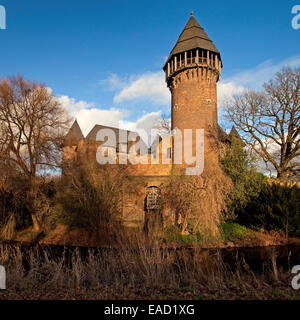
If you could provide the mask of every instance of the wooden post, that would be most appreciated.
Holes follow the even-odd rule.
[[[278,272],[276,260],[277,256],[277,253],[275,248],[272,248],[271,251],[271,259],[274,276],[274,280],[276,281],[279,281]]]
[[[210,63],[210,58],[209,51],[207,51],[207,65],[211,64]]]
[[[185,58],[184,63],[185,67],[187,64],[187,53],[185,50],[184,55],[185,55],[184,58]]]
[[[196,53],[196,62],[198,65],[199,61],[199,51],[197,48]]]
[[[178,70],[177,69],[177,56],[175,56],[174,61],[175,64],[174,71]]]
[[[170,62],[168,62],[167,69],[167,74],[169,78],[170,75]]]

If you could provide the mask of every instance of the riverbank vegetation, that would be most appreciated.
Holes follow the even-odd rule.
[[[220,251],[209,252],[195,246],[190,251],[166,248],[155,242],[145,242],[136,236],[135,238],[119,239],[118,249],[79,250],[79,248],[71,250],[67,248],[62,252],[53,247],[25,247],[0,244],[0,264],[5,266],[7,275],[7,290],[0,292],[0,299],[151,299],[256,299],[299,299],[299,292],[291,288],[291,274],[287,258],[284,265],[274,265],[271,254],[264,260],[256,260],[254,268],[242,254],[236,254],[230,263],[223,260]]]

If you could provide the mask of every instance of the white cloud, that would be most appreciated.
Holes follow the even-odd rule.
[[[76,118],[85,137],[89,133],[92,128],[97,124],[120,128],[138,132],[144,130],[148,133],[150,133],[152,127],[155,125],[161,114],[161,111],[146,113],[140,118],[136,122],[132,121],[126,120],[130,113],[126,110],[122,110],[114,108],[104,109],[96,108],[94,103],[90,103],[85,101],[77,101],[73,98],[66,96],[62,96],[57,98],[62,105],[69,113],[72,117]],[[144,136],[143,137],[146,141],[148,137]]]
[[[86,136],[94,126],[94,125],[98,124],[110,126],[115,127],[119,127],[120,123],[126,115],[126,112],[112,108],[107,110],[103,109],[91,108],[93,109],[87,109],[81,110],[74,115],[78,122],[81,128],[84,135]]]
[[[57,98],[59,101],[68,112],[72,115],[73,115],[81,110],[89,109],[95,106],[95,103],[91,102],[89,103],[83,100],[77,101],[75,99],[68,96],[61,96]]]
[[[235,75],[227,80],[238,84],[245,87],[255,89],[259,89],[262,85],[262,84],[270,79],[279,71],[284,67],[292,67],[292,68],[300,66],[300,55],[297,55],[276,63],[271,59],[264,62],[252,69],[246,70]]]
[[[254,68],[240,72],[229,78],[222,80],[218,83],[218,99],[219,107],[221,107],[232,98],[233,95],[241,93],[244,89],[248,88],[257,90],[261,89],[263,84],[273,77],[279,71],[284,67],[292,67],[292,68],[300,66],[300,55],[297,55],[276,63],[272,60],[268,60],[260,64]]]
[[[114,97],[114,103],[118,104],[125,101],[146,101],[157,105],[166,106],[170,106],[171,98],[169,90],[166,85],[164,71],[158,71],[156,72],[147,72],[141,75],[133,75],[125,77],[121,77],[115,74],[111,74],[106,80],[102,80],[101,83],[108,84],[110,89],[117,91],[116,95]],[[267,81],[275,75],[275,73],[285,66],[296,67],[300,67],[300,54],[279,62],[275,62],[272,60],[268,60],[251,69],[243,71],[222,80],[218,84],[218,101],[220,107],[230,99],[231,99],[233,95],[241,93],[245,88],[260,89],[263,83]]]
[[[59,100],[70,114],[77,119],[85,136],[90,131],[95,124],[100,124],[122,128],[134,131],[137,131],[142,128],[149,132],[161,114],[161,111],[146,113],[136,121],[126,120],[130,114],[127,110],[122,110],[116,107],[112,108],[98,108],[94,102],[77,101],[73,98],[66,96],[59,96]],[[138,101],[149,102],[161,106],[171,106],[170,92],[166,85],[164,73],[160,71],[155,72],[147,72],[138,76],[134,75],[121,77],[113,73],[105,80],[98,82],[103,85],[107,85],[109,89],[117,92],[114,98],[116,104],[126,101]],[[259,89],[263,83],[267,81],[284,66],[296,67],[300,66],[300,55],[298,55],[277,63],[275,63],[271,60],[261,63],[255,68],[243,71],[223,80],[218,83],[218,96],[219,108],[236,94],[240,93],[246,88]]]
[[[111,90],[116,90],[122,88],[124,86],[123,81],[117,74],[113,73],[111,73],[107,79],[101,80],[99,82],[100,85],[109,86],[107,87]]]
[[[152,130],[155,125],[157,125],[158,121],[161,117],[161,111],[157,111],[159,112],[153,112],[145,114],[145,115],[138,119],[136,123],[134,123],[134,128],[133,126],[132,130],[138,132],[144,141],[145,141],[149,146],[152,141],[150,141],[150,136],[153,140],[153,137],[151,137],[151,128]]]
[[[170,105],[170,94],[169,90],[166,85],[164,73],[161,71],[156,72],[148,72],[136,77],[131,77],[131,80],[129,80],[129,84],[127,84],[122,88],[120,92],[115,95],[114,100],[115,103],[119,103],[124,101],[141,100],[149,100],[152,104],[165,105]]]
[[[242,86],[237,84],[232,81],[228,81],[230,82],[219,82],[218,85],[218,106],[220,107],[226,105],[226,103],[229,103],[234,95],[242,93],[245,88]]]
[[[57,97],[59,101],[72,117],[76,118],[81,128],[84,135],[88,134],[95,124],[102,124],[110,126],[117,126],[118,124],[128,113],[127,111],[119,110],[114,108],[106,109],[102,109],[96,108],[95,103],[91,102],[82,101],[77,101],[73,98],[66,96]]]

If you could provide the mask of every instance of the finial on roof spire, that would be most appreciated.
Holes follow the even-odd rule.
[[[194,11],[191,11],[191,15],[192,17],[194,13],[192,12]]]

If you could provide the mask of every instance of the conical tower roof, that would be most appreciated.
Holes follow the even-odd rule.
[[[197,21],[194,16],[192,11],[190,18],[187,23],[184,29],[180,35],[178,39],[167,60],[166,65],[171,58],[171,57],[177,54],[190,50],[198,48],[211,51],[220,54],[218,50],[212,41],[208,36],[204,30]]]
[[[84,139],[84,137],[80,127],[77,121],[78,120],[75,120],[72,126],[67,134],[65,138],[65,145],[70,145],[77,144],[79,140]]]

